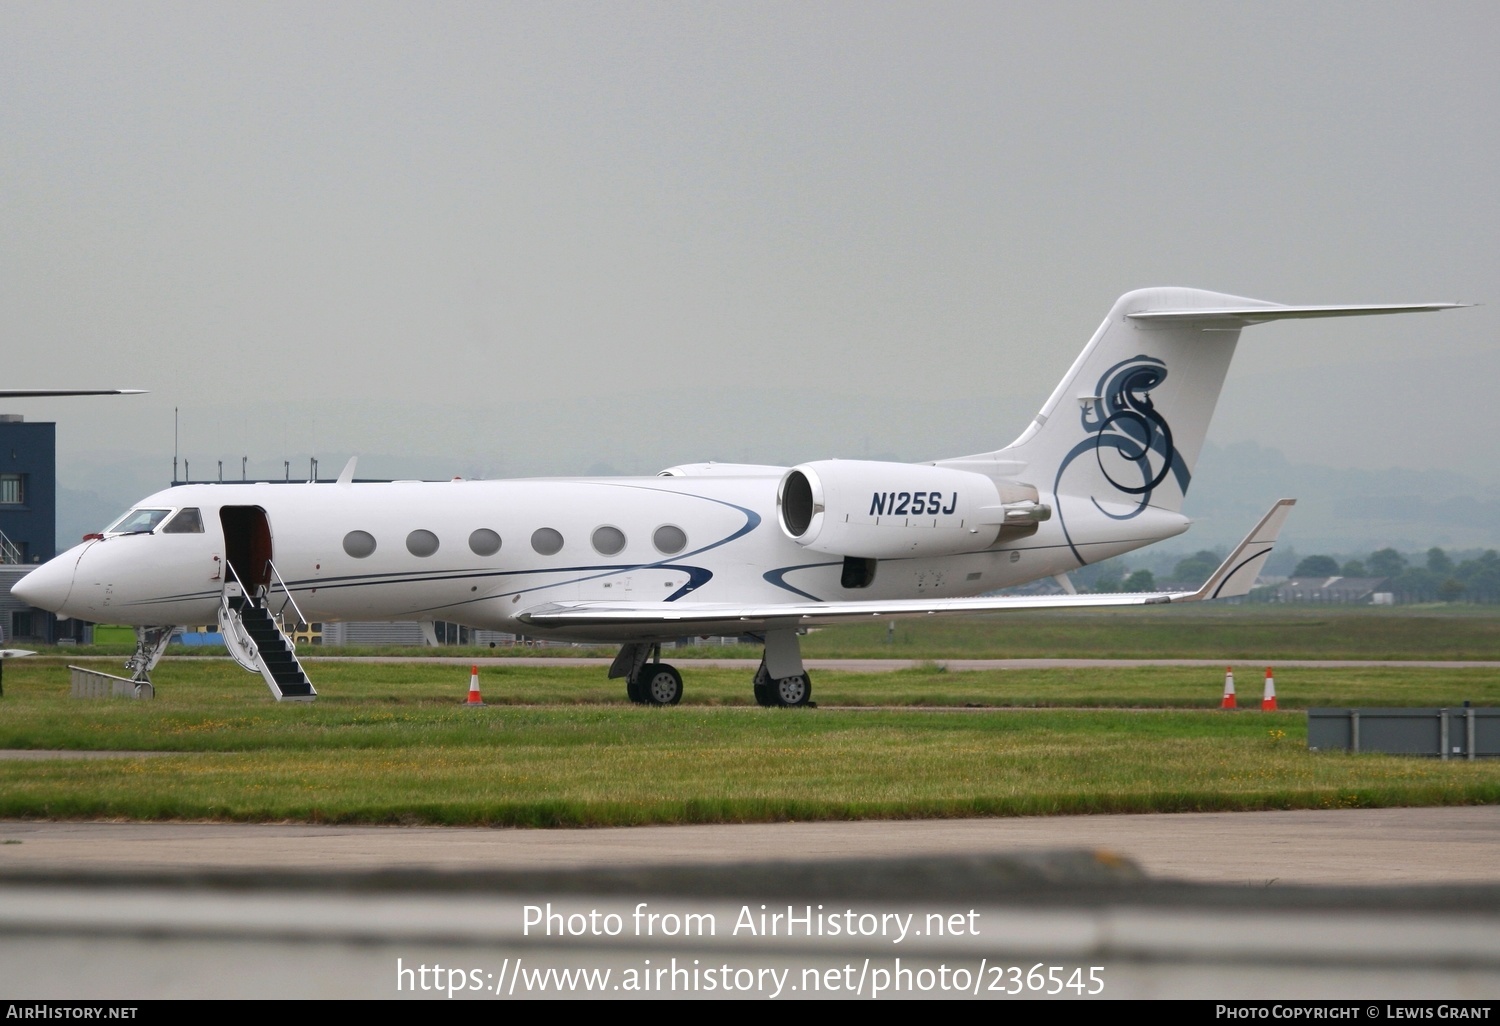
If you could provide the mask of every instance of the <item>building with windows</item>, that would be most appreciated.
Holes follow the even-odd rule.
[[[31,608],[11,597],[11,587],[32,568],[56,555],[56,424],[49,422],[26,422],[20,414],[0,414],[0,628],[6,638],[33,638],[50,642],[58,639],[58,623],[50,613]],[[68,622],[61,633],[70,636],[75,625]]]
[[[48,422],[26,423],[19,414],[0,414],[0,536],[0,563],[14,565],[37,565],[56,555],[56,466],[55,424]]]

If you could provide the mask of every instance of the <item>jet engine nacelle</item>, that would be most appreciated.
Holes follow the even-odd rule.
[[[801,464],[784,473],[777,490],[778,519],[785,534],[810,550],[837,556],[879,559],[918,555],[951,555],[981,551],[1000,541],[1002,529],[1013,528],[1016,536],[1033,533],[1038,522],[1050,518],[1050,508],[1039,504],[1037,490],[1029,485],[997,481],[977,473],[925,465],[880,462],[831,460]]]

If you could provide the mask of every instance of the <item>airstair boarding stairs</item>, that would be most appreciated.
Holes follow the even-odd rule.
[[[257,589],[260,594],[248,594],[239,581],[233,579],[226,581],[221,598],[219,621],[225,644],[232,658],[244,668],[261,675],[277,701],[314,701],[317,694],[295,654],[294,646],[269,609],[269,589]]]

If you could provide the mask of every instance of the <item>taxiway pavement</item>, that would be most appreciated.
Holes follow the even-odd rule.
[[[1152,878],[1226,884],[1404,885],[1473,883],[1500,884],[1500,806],[1370,809],[725,825],[554,830],[417,827],[363,827],[286,824],[125,823],[0,821],[0,870],[60,870],[90,872],[243,869],[292,864],[308,870],[432,869],[443,870],[512,870],[727,863],[769,860],[1006,853],[1066,849],[1104,850],[1134,861]]]

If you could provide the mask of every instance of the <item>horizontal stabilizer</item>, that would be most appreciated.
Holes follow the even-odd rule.
[[[1318,318],[1436,311],[1463,307],[1471,304],[1453,303],[1425,303],[1421,304],[1387,304],[1340,306],[1291,306],[1269,305],[1152,310],[1147,310],[1126,314],[1132,320],[1157,323],[1172,323],[1191,322],[1235,327],[1276,320]]]

